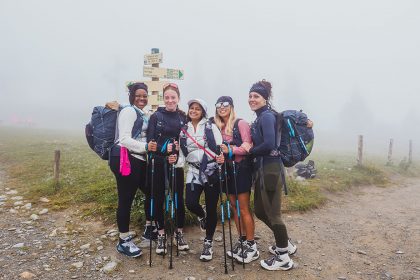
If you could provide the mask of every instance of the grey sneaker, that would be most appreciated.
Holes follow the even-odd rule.
[[[291,242],[291,239],[289,239],[288,242],[288,252],[290,256],[295,254],[297,250],[297,246]],[[269,252],[274,255],[276,254],[275,249],[276,251],[276,245],[273,245],[269,247]]]
[[[257,246],[255,242],[251,245],[247,242],[243,242],[243,251],[240,251],[238,254],[234,255],[234,257],[237,261],[241,263],[243,262],[247,264],[259,258],[260,255],[258,249],[257,251]]]
[[[174,235],[173,245],[176,246],[177,246],[177,240],[178,242],[178,250],[183,251],[185,251],[189,250],[189,246],[186,241],[185,241],[183,232],[177,232],[175,236]]]
[[[162,255],[166,254],[166,238],[165,234],[159,234],[157,239],[156,252],[158,255]]]
[[[276,254],[267,259],[260,262],[261,266],[265,269],[273,271],[274,270],[289,270],[293,268],[294,264],[292,259],[290,259],[289,255],[287,252],[283,254],[280,254],[276,252]]]
[[[241,248],[241,240],[240,237],[234,245],[231,252],[231,250],[226,251],[228,252],[226,253],[229,258],[231,258],[238,254],[240,252]],[[243,244],[247,242],[246,241],[242,241]]]
[[[213,241],[207,240],[205,238],[203,246],[203,250],[200,256],[200,260],[206,262],[212,260],[213,253],[212,242]]]
[[[117,245],[117,251],[120,253],[133,258],[138,257],[142,255],[142,250],[134,244],[132,240],[133,238],[134,237],[130,236],[122,240],[120,237],[118,244]]]

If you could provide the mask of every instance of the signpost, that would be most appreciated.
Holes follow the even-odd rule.
[[[144,66],[143,69],[143,76],[146,77],[158,78],[173,79],[182,80],[184,75],[184,74],[183,70],[175,69],[161,68]]]
[[[154,48],[151,50],[151,54],[144,55],[143,76],[152,78],[151,81],[132,81],[126,82],[127,85],[131,83],[140,82],[145,83],[148,87],[148,91],[150,95],[148,103],[152,108],[152,110],[156,110],[158,106],[163,104],[162,100],[162,96],[163,86],[170,81],[163,81],[159,78],[167,79],[184,80],[184,71],[180,69],[159,68],[159,64],[163,62],[163,54],[159,52],[159,48]]]
[[[150,54],[144,55],[144,64],[147,65],[157,64],[162,63],[163,55],[163,53],[154,53]]]

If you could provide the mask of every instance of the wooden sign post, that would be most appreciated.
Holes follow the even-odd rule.
[[[388,158],[387,165],[392,165],[392,157],[393,143],[393,139],[390,139],[388,154]]]
[[[357,164],[358,166],[362,166],[363,150],[363,135],[359,135],[358,148],[358,153]]]
[[[55,150],[54,165],[54,186],[55,190],[58,190],[59,185],[59,181],[60,163],[60,150]]]

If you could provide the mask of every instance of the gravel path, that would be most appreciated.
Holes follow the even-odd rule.
[[[94,220],[82,220],[76,208],[60,212],[48,211],[49,202],[47,198],[39,198],[29,201],[17,190],[9,188],[4,183],[5,174],[0,172],[0,279],[187,279],[261,279],[420,279],[420,180],[408,180],[403,184],[386,188],[369,187],[356,188],[349,192],[331,196],[330,201],[324,208],[303,214],[284,215],[290,235],[297,244],[299,250],[293,258],[298,267],[288,272],[270,272],[262,270],[257,262],[247,265],[244,271],[238,264],[232,272],[229,262],[229,274],[225,275],[222,262],[223,249],[221,241],[215,241],[215,252],[213,262],[201,263],[198,259],[201,248],[202,233],[195,227],[186,229],[186,235],[192,250],[174,258],[174,269],[168,270],[169,257],[164,258],[153,255],[152,269],[148,264],[148,248],[144,248],[144,255],[137,259],[130,259],[116,253],[115,246],[117,231],[113,226],[105,226]],[[273,238],[271,234],[265,226],[257,221],[258,244],[262,258],[268,256],[268,247]],[[216,240],[220,240],[221,232],[220,227],[216,234]]]

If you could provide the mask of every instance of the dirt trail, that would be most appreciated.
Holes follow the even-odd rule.
[[[168,270],[169,256],[164,259],[153,254],[153,267],[148,267],[148,249],[144,248],[144,255],[138,259],[130,259],[115,253],[115,233],[109,231],[113,227],[106,227],[95,221],[81,221],[77,210],[39,214],[40,210],[48,207],[48,203],[37,200],[27,202],[18,190],[12,190],[4,184],[4,174],[0,172],[0,279],[22,279],[21,272],[30,272],[33,279],[184,279],[188,277],[195,277],[189,279],[420,279],[420,180],[409,180],[403,184],[386,188],[370,187],[356,188],[349,192],[331,196],[328,204],[324,208],[303,214],[291,214],[284,217],[289,229],[289,234],[297,244],[299,250],[293,258],[298,267],[288,272],[269,272],[260,268],[258,261],[246,266],[245,271],[237,263],[233,272],[229,264],[229,275],[223,274],[222,257],[223,248],[221,241],[215,241],[215,252],[213,262],[201,263],[198,259],[201,248],[202,233],[195,227],[185,230],[192,251],[174,258],[174,270]],[[273,238],[268,229],[257,221],[257,232],[262,238],[257,242],[263,259],[269,256],[268,247]],[[117,268],[107,274],[103,271],[103,267],[116,262]],[[38,214],[38,219],[30,218],[33,213]],[[215,238],[221,236],[220,227]]]

